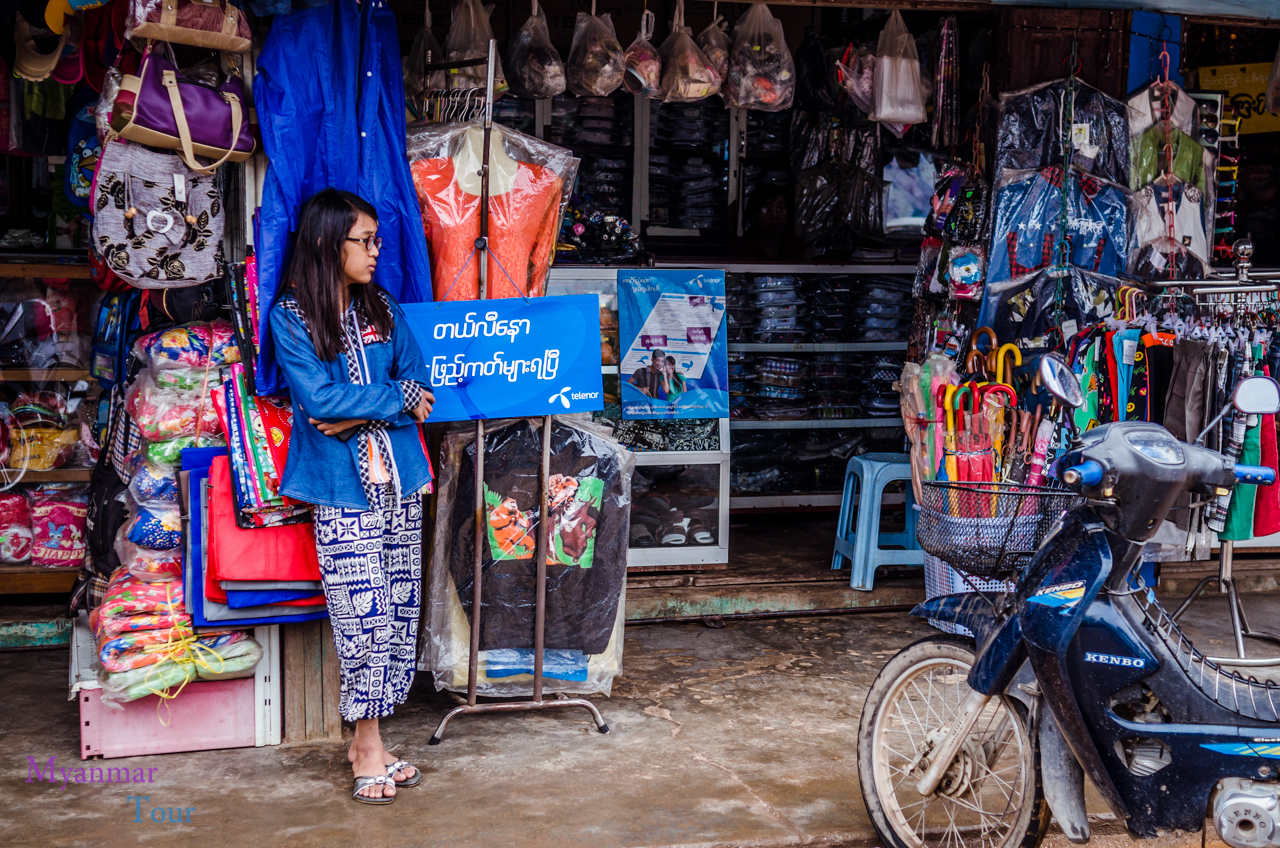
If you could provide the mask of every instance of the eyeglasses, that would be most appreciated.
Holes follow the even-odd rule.
[[[384,240],[378,236],[372,236],[362,239],[349,237],[345,240],[361,244],[365,247],[366,251],[371,252],[375,249],[381,249]]]

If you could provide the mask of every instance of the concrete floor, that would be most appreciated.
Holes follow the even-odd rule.
[[[559,847],[877,845],[860,798],[856,773],[856,731],[865,692],[884,662],[902,646],[932,631],[927,625],[896,612],[767,621],[731,621],[721,630],[694,623],[633,627],[627,631],[626,676],[616,680],[612,699],[597,699],[613,732],[604,736],[594,732],[584,712],[458,718],[438,748],[425,744],[435,723],[454,703],[420,679],[407,705],[383,725],[389,748],[424,768],[423,785],[402,791],[393,806],[377,808],[352,803],[344,745],[317,745],[177,754],[98,763],[157,769],[140,822],[126,786],[28,783],[28,757],[78,768],[76,703],[66,701],[66,651],[0,653],[0,750],[0,783],[6,802],[0,810],[0,846],[402,846],[555,846]],[[1197,637],[1211,643],[1221,638],[1225,607],[1215,595],[1191,611],[1184,622]],[[147,815],[152,806],[194,808],[188,824],[155,824]],[[1246,596],[1260,622],[1280,615],[1280,596]],[[1128,842],[1128,838],[1103,816],[1095,828],[1102,844]],[[1162,841],[1162,847],[1199,845],[1197,836]]]

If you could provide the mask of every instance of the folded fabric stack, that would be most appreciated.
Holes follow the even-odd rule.
[[[291,406],[287,398],[255,396],[249,388],[244,367],[238,363],[230,367],[230,377],[214,396],[214,405],[222,427],[228,437],[233,487],[238,508],[237,525],[247,528],[271,526],[309,521],[309,508],[281,495],[279,489],[285,465],[293,420]]]
[[[225,606],[245,619],[306,615],[324,611],[325,603],[309,511],[300,520],[278,521],[271,525],[241,524],[240,518],[245,515],[237,500],[233,462],[222,456],[213,459],[208,475],[207,523],[204,528],[203,567],[196,569],[203,584],[203,598],[192,597],[193,604],[207,601]]]
[[[218,631],[195,635],[190,616],[185,613],[182,583],[177,581],[156,582],[139,579],[123,566],[111,578],[102,605],[91,612],[90,623],[98,648],[99,679],[110,700],[131,701],[154,693],[165,698],[177,696],[172,690],[196,679],[227,679],[251,676],[263,653],[261,646],[244,631]]]
[[[735,435],[731,446],[730,485],[732,494],[841,492],[848,459],[854,455],[878,452],[901,453],[904,432],[899,426],[863,429],[766,431],[745,431]]]

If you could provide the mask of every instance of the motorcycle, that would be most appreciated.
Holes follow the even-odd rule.
[[[975,639],[937,634],[910,644],[887,663],[868,693],[858,733],[859,774],[865,806],[886,848],[980,845],[984,848],[1033,848],[1043,840],[1053,815],[1070,841],[1083,844],[1091,838],[1084,797],[1086,776],[1133,837],[1148,838],[1174,830],[1199,831],[1208,813],[1220,837],[1232,848],[1280,848],[1280,666],[1251,668],[1248,660],[1213,659],[1198,650],[1138,575],[1144,543],[1153,538],[1181,492],[1221,496],[1239,482],[1270,485],[1276,476],[1270,468],[1245,466],[1200,445],[1178,442],[1163,426],[1123,421],[1076,434],[1058,464],[1059,479],[1083,499],[1059,517],[1017,575],[1013,590],[989,597],[983,592],[937,597],[915,607],[911,615],[967,627]],[[1248,377],[1205,433],[1234,408],[1238,416],[1280,412],[1280,385],[1266,377]],[[1085,396],[1066,361],[1052,353],[1041,358],[1041,381],[1064,407],[1080,408]]]

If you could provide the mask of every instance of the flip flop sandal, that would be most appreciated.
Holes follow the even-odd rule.
[[[638,548],[645,547],[654,547],[657,543],[649,527],[644,523],[639,521],[637,517],[633,517],[629,532],[629,546]]]
[[[695,517],[689,520],[688,533],[697,544],[708,545],[715,543],[715,538],[704,518]]]
[[[408,762],[403,760],[397,760],[396,762],[387,765],[387,776],[392,779],[396,788],[404,788],[417,786],[422,782],[422,773],[420,769]],[[401,771],[406,769],[414,769],[414,775],[403,781],[394,781],[394,776],[396,772]]]
[[[378,785],[384,786],[389,783],[394,784],[394,780],[383,773],[382,775],[372,776],[355,777],[354,784],[353,798],[360,803],[375,805],[382,805],[391,804],[394,800],[394,796],[372,797],[361,795],[362,791],[371,786]]]

